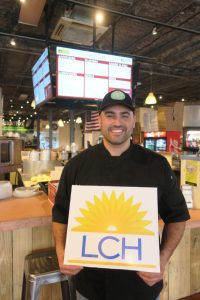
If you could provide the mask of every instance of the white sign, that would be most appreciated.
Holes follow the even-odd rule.
[[[64,260],[64,264],[69,265],[77,265],[91,267],[118,269],[137,270],[152,272],[160,272],[158,220],[157,193],[157,188],[137,187],[119,187],[97,186],[86,186],[74,185],[72,187],[70,209]]]

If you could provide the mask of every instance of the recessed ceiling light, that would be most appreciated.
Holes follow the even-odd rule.
[[[183,102],[186,100],[183,98],[180,100]]]
[[[16,44],[15,39],[11,39],[10,42],[10,43],[12,46],[16,46]]]
[[[158,34],[157,29],[157,28],[158,27],[154,26],[152,31],[152,35],[157,35]]]
[[[102,12],[98,11],[97,13],[96,11],[95,18],[97,24],[102,24],[104,20],[104,14]]]

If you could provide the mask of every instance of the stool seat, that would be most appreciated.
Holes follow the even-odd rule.
[[[72,278],[73,277],[62,274],[59,270],[59,268],[56,254],[55,249],[52,249],[44,251],[39,251],[30,254],[25,257],[24,272],[22,292],[22,300],[39,300],[39,292],[42,285],[50,284],[55,283],[61,283],[61,287],[63,300],[76,300],[76,292],[73,285]]]

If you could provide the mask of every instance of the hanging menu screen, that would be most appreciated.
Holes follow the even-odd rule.
[[[48,56],[48,49],[46,48],[35,64],[32,69],[32,77],[34,93],[35,101],[36,105],[40,104],[46,100],[50,99],[53,96],[52,89],[49,61]]]
[[[133,62],[132,58],[121,56],[89,51],[69,48],[57,47],[56,52],[56,76],[57,80],[56,89],[56,97],[65,97],[84,99],[102,99],[106,93],[116,89],[120,89],[126,92],[132,97],[132,66]]]

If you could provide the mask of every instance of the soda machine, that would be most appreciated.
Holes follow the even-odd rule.
[[[174,153],[178,153],[181,151],[180,146],[180,131],[155,131],[151,132],[144,132],[143,136],[144,138],[144,147],[150,149],[150,150],[160,152],[160,151]]]

